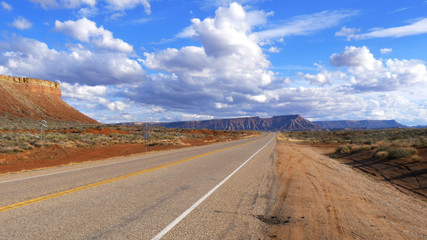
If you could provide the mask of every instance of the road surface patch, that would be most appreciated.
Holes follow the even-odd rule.
[[[0,208],[0,213],[4,212],[21,207],[40,202],[55,198],[87,189],[102,185],[135,176],[150,172],[175,165],[181,163],[196,159],[202,157],[219,152],[238,147],[251,143],[258,140],[254,140],[249,142],[248,142],[234,146],[229,147],[212,151],[207,153],[202,154],[174,162],[158,166],[153,168],[147,169],[140,171],[117,177],[79,187],[56,193],[25,201],[6,206]]]

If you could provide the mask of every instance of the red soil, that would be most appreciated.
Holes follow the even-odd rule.
[[[88,161],[102,160],[107,158],[146,153],[145,144],[115,144],[117,145],[112,145],[92,147],[64,147],[56,144],[46,148],[38,148],[19,153],[0,153],[0,174],[42,168],[57,166]],[[181,145],[157,145],[148,147],[148,152],[176,149],[191,146],[197,146],[209,144],[211,141],[210,138],[194,140],[183,140]],[[109,134],[108,129],[100,130],[101,134]]]

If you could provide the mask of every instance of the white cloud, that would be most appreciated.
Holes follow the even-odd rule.
[[[79,10],[77,15],[80,17],[91,17],[96,16],[99,12],[98,8],[94,7],[84,7],[86,8],[82,8]]]
[[[152,112],[157,113],[162,113],[166,112],[166,109],[163,108],[159,106],[152,106],[151,108]]]
[[[405,7],[401,8],[394,10],[388,13],[391,13],[389,14],[400,12],[405,11],[412,8],[413,7]]]
[[[342,87],[333,86],[327,88],[323,87],[311,88],[297,87],[284,88],[266,91],[265,94],[276,94],[277,98],[270,98],[267,104],[262,103],[256,104],[252,104],[254,110],[259,109],[263,112],[280,112],[290,114],[294,114],[298,113],[307,118],[314,118],[318,120],[357,119],[395,119],[403,123],[412,121],[415,119],[421,120],[427,118],[427,112],[426,103],[419,103],[410,99],[407,95],[416,96],[423,98],[424,94],[422,90],[415,92],[408,93],[396,91],[394,92],[369,92],[365,93],[351,94]]]
[[[352,46],[345,48],[344,52],[337,54],[333,54],[330,58],[331,64],[339,67],[343,66],[358,67],[372,71],[373,70],[378,70],[382,65],[381,61],[375,59],[373,55],[366,46],[360,47],[361,48]]]
[[[103,51],[99,53],[91,51],[81,45],[69,45],[66,51],[58,51],[54,49],[50,49],[45,43],[32,39],[17,37],[5,42],[0,42],[0,65],[13,75],[24,76],[29,76],[49,80],[57,80],[72,83],[78,82],[93,85],[107,84],[114,85],[119,84],[141,82],[146,78],[145,72],[137,61],[128,58],[126,54],[118,52],[107,52]]]
[[[202,119],[203,120],[209,120],[214,118],[213,116],[209,115],[190,114],[185,114],[185,113],[181,115],[181,119],[179,120],[185,121],[198,120]]]
[[[281,24],[272,28],[254,33],[254,35],[261,41],[269,39],[273,39],[290,36],[295,36],[308,35],[313,33],[317,31],[333,27],[338,25],[343,19],[356,15],[359,12],[355,11],[325,11],[309,15],[303,15],[295,17],[290,21],[284,24]]]
[[[223,91],[250,92],[254,95],[259,87],[270,84],[274,78],[274,73],[268,70],[270,64],[259,45],[250,37],[251,28],[245,11],[242,6],[232,3],[229,8],[219,7],[214,18],[207,18],[203,20],[193,19],[190,28],[194,30],[192,36],[201,41],[202,47],[189,46],[178,49],[170,48],[154,53],[145,53],[144,65],[148,68],[169,73],[169,76],[157,75],[153,84],[165,86],[169,93],[163,93],[167,96],[172,91],[171,86],[177,84],[178,94],[186,94],[183,88],[189,92],[197,90],[199,94],[205,94],[211,97]],[[225,94],[224,98],[231,95]],[[158,83],[166,81],[162,84]]]
[[[86,99],[92,99],[95,97],[105,97],[107,93],[107,87],[102,85],[92,86],[85,85],[81,85],[77,83],[73,84],[70,84],[65,82],[61,82],[62,94],[65,97],[75,98]]]
[[[252,96],[250,95],[246,96],[249,97],[247,98],[253,101],[260,102],[258,103],[263,103],[267,101],[267,97],[263,94],[259,95]]]
[[[32,27],[32,23],[24,18],[25,17],[19,17],[15,19],[10,25],[21,30],[25,30],[30,28]]]
[[[132,9],[139,5],[141,5],[144,7],[146,14],[150,14],[151,12],[151,6],[149,1],[147,0],[106,0],[106,1],[110,6],[112,8],[115,10],[119,10],[122,11],[128,9]]]
[[[126,108],[128,108],[131,106],[121,101],[114,101],[116,102],[111,102],[107,104],[107,107],[112,111],[122,111]]]
[[[11,75],[11,74],[8,69],[9,68],[4,67],[6,66],[1,66],[0,64],[0,74],[3,75]]]
[[[340,36],[345,36],[349,39],[363,39],[382,38],[386,38],[390,37],[395,38],[410,36],[423,34],[427,34],[427,18],[423,18],[408,25],[397,27],[388,28],[382,29],[375,28],[368,33],[360,34],[354,34],[354,32],[349,32],[346,34],[344,33]]]
[[[242,6],[236,3],[231,3],[229,8],[221,7],[216,11],[216,16],[214,19],[208,18],[202,21],[195,19],[192,20],[192,27],[196,33],[196,37],[201,41],[205,51],[208,56],[218,57],[227,55],[231,55],[234,53],[241,55],[247,52],[252,55],[260,55],[262,51],[255,41],[251,39],[248,35],[251,30],[252,25],[250,25],[251,20]],[[260,11],[255,14],[252,16],[262,14]],[[260,18],[263,16],[259,16],[256,18]]]
[[[340,31],[335,33],[335,36],[340,37],[347,37],[347,40],[350,40],[356,36],[356,32],[360,32],[360,29],[354,28],[352,28],[342,27]]]
[[[81,8],[79,11],[80,16],[91,16],[97,12],[96,6],[97,2],[104,2],[105,1],[90,0],[30,0],[30,1],[40,5],[43,9],[72,9]],[[149,0],[105,0],[106,7],[114,11],[123,11],[135,8],[140,5],[142,5],[146,14],[151,14],[151,6]]]
[[[42,8],[46,9],[50,8],[57,7],[59,6],[57,2],[55,1],[57,0],[29,0],[32,2],[40,4],[42,7]]]
[[[30,1],[35,3],[40,4],[41,7],[45,9],[60,8],[69,8],[74,9],[72,8],[77,8],[83,5],[88,5],[92,7],[94,7],[96,3],[96,0],[30,0]]]
[[[226,6],[234,2],[242,5],[247,4],[255,4],[260,2],[264,2],[266,0],[205,0],[201,1],[196,1],[196,3],[200,4],[203,9],[213,8],[217,8],[222,6]]]
[[[218,114],[225,116],[252,115],[263,112],[292,114],[297,113],[306,114],[312,111],[315,116],[324,115],[324,111],[332,109],[336,113],[353,109],[360,110],[354,106],[354,101],[363,101],[358,98],[350,96],[340,90],[335,90],[334,80],[347,80],[351,77],[340,71],[330,72],[323,69],[319,74],[305,74],[301,73],[300,77],[314,85],[322,86],[322,88],[283,88],[291,83],[290,78],[277,78],[269,69],[271,65],[264,55],[258,38],[254,38],[254,27],[248,19],[247,11],[239,4],[233,3],[228,8],[220,7],[213,18],[199,19],[193,19],[192,24],[181,33],[181,37],[190,37],[201,42],[201,46],[187,46],[180,49],[170,48],[152,53],[144,53],[145,57],[142,61],[147,68],[158,71],[163,73],[152,75],[139,88],[132,90],[139,93],[127,96],[138,102],[160,106],[168,111],[178,111],[206,115]],[[328,23],[332,26],[341,19],[354,13],[341,14],[337,12]],[[291,33],[305,34],[312,30],[321,28],[317,27]],[[266,19],[266,13],[256,12],[260,17]],[[348,57],[346,64],[351,64],[353,58]],[[302,16],[293,22],[303,21]],[[321,14],[326,20],[327,12]],[[315,110],[321,107],[325,110]],[[222,113],[217,113],[220,108]],[[369,60],[366,56],[363,60]]]
[[[332,75],[333,74],[325,70],[320,73],[314,74],[316,75],[308,74],[298,73],[299,76],[305,80],[310,81],[310,84],[317,85],[324,85],[330,83]]]
[[[380,49],[381,54],[387,54],[392,52],[392,48],[382,48],[384,49]]]
[[[365,90],[388,91],[397,89],[406,86],[412,86],[416,84],[427,84],[427,69],[425,64],[419,60],[404,60],[394,59],[380,60],[376,59],[366,46],[360,47],[351,46],[345,48],[344,52],[337,54],[333,54],[330,58],[331,64],[340,67],[348,67],[348,74],[352,84],[356,89],[364,91]]]
[[[13,9],[11,5],[6,2],[3,1],[0,3],[1,5],[5,10],[12,11],[12,9]]]
[[[55,22],[55,30],[63,33],[73,37],[78,40],[82,42],[92,42],[95,46],[103,48],[125,52],[133,52],[133,46],[123,41],[124,40],[114,38],[112,32],[104,29],[103,26],[97,27],[96,23],[84,17],[76,21],[70,21],[61,22],[57,20]]]
[[[108,98],[111,93],[106,86],[100,85],[94,86],[82,85],[78,83],[70,84],[65,82],[61,82],[62,97],[72,100],[77,100],[89,103],[93,105],[93,104],[102,106],[107,109],[111,111],[116,111],[120,112],[130,107],[129,103],[126,103],[122,101],[112,101]]]
[[[271,53],[280,53],[281,49],[276,47],[270,47],[267,51]]]

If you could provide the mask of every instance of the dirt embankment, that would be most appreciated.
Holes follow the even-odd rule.
[[[417,153],[417,157],[413,158],[404,157],[395,159],[381,158],[374,158],[374,152],[369,151],[352,154],[347,154],[329,153],[326,155],[336,158],[341,162],[357,170],[370,175],[376,179],[389,182],[398,190],[403,192],[412,194],[416,197],[427,200],[427,147],[421,147],[416,149]]]
[[[39,120],[43,119],[48,120],[56,120],[72,122],[89,123],[97,124],[98,122],[88,117],[69,105],[61,99],[61,93],[60,84],[55,82],[37,79],[6,76],[0,75],[0,116],[7,117],[13,119],[18,119],[23,118],[28,119]]]
[[[270,226],[266,233],[267,239],[427,239],[427,202],[396,190],[389,182],[382,182],[353,170],[348,166],[323,155],[320,150],[306,145],[291,144],[279,141],[277,147],[277,160],[275,168],[276,177],[280,187],[276,203],[268,215],[276,219]]]

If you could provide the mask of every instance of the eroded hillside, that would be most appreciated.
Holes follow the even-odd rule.
[[[61,99],[61,93],[60,84],[55,82],[30,78],[6,76],[0,75],[0,116],[15,119],[23,118],[37,120],[55,120],[72,122],[91,123],[98,123],[98,122],[88,117],[69,105]]]

